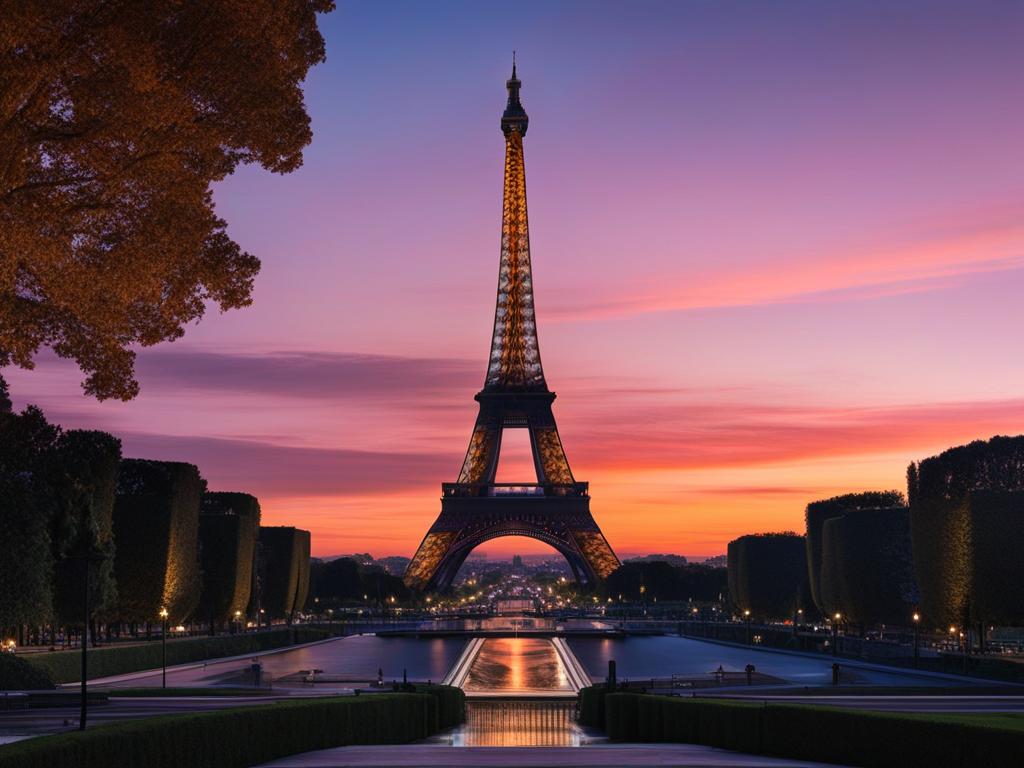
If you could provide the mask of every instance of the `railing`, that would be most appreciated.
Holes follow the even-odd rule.
[[[587,497],[589,483],[583,482],[560,484],[518,483],[492,483],[488,484],[442,483],[442,495],[446,497]]]

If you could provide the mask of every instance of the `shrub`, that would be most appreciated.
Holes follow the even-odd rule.
[[[897,491],[874,491],[841,495],[828,499],[811,502],[806,508],[806,543],[810,593],[815,606],[823,613],[828,613],[828,609],[822,603],[820,592],[822,557],[822,530],[826,519],[841,516],[851,510],[866,508],[884,508],[904,505],[903,495]]]
[[[290,618],[293,610],[299,582],[299,538],[297,529],[293,527],[260,527],[259,532],[260,558],[259,562],[262,606],[266,613],[266,618]]]
[[[821,589],[823,605],[830,614],[839,610],[847,620],[863,625],[886,624],[908,625],[917,596],[912,562],[908,508],[903,507],[885,509],[861,509],[828,519],[823,526]]]
[[[738,610],[750,610],[752,614],[767,618],[782,619],[792,617],[796,610],[804,606],[808,589],[805,538],[792,533],[745,535],[728,544],[728,569],[731,573],[730,582],[736,590],[730,597]]]
[[[930,626],[958,624],[970,618],[985,620],[984,611],[997,611],[1006,588],[979,571],[982,580],[975,586],[973,564],[977,556],[999,562],[1012,555],[1014,539],[1000,540],[998,536],[1015,531],[1015,521],[1021,518],[1007,498],[977,496],[972,503],[971,493],[978,491],[1024,491],[1024,436],[998,437],[953,448],[910,467],[908,471],[908,493],[910,500],[911,531],[915,569],[921,596],[921,613]],[[987,511],[977,513],[979,530],[972,536],[972,511],[987,506]]]
[[[241,493],[207,493],[202,496],[199,527],[202,591],[197,616],[214,624],[232,620],[236,611],[245,614],[251,597],[256,541],[258,534],[260,507],[255,497]]]
[[[293,602],[292,612],[304,610],[309,595],[310,581],[311,536],[309,531],[296,529],[297,561],[297,571],[296,590]]]
[[[222,636],[169,640],[166,649],[168,666],[286,647],[294,642],[306,642],[325,638],[327,633],[319,630],[300,628]],[[90,649],[88,653],[88,667],[89,679],[159,668],[161,664],[161,642],[154,642],[125,646],[112,646]],[[74,682],[80,680],[80,651],[71,650],[30,654],[29,661],[32,665],[46,671],[58,683]]]
[[[79,556],[86,554],[98,558],[89,563],[89,604],[92,614],[105,615],[114,609],[117,595],[114,567],[115,551],[113,513],[121,455],[121,442],[105,432],[74,430],[62,433],[56,443],[47,476],[54,500],[53,547],[55,565],[54,582],[54,603],[57,619],[64,624],[79,624],[82,620],[83,600],[82,595],[83,561]]]
[[[24,659],[11,653],[0,653],[0,690],[39,690],[56,688],[54,683],[47,672],[43,669],[34,666]]]
[[[172,623],[187,620],[198,604],[200,586],[198,556],[198,522],[200,499],[205,483],[194,465],[181,463],[130,459],[122,461],[114,510],[114,526],[116,550],[115,573],[118,589],[118,615],[122,620],[138,622],[157,621],[160,610],[166,607]]]
[[[675,741],[800,760],[880,768],[896,765],[937,765],[970,768],[977,765],[1017,765],[1024,750],[1024,730],[998,727],[962,719],[955,715],[944,716],[861,711],[849,709],[657,696],[629,693],[608,694],[605,726],[610,739],[621,741]]]
[[[150,768],[243,768],[297,753],[353,744],[387,744],[404,743],[427,737],[438,730],[438,698],[423,694],[375,694],[367,696],[280,702],[207,712],[148,718],[98,726],[82,732],[43,736],[0,747],[0,768],[49,768],[56,765],[72,765],[78,768],[108,768],[112,766],[146,766]]]

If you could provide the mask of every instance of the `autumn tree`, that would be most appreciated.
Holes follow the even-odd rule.
[[[214,211],[210,184],[228,176],[240,163],[253,163],[282,174],[298,168],[312,133],[300,86],[309,68],[326,56],[315,14],[332,10],[332,0],[185,0],[0,0],[0,366],[32,367],[34,355],[44,346],[76,362],[86,374],[84,390],[95,397],[129,399],[138,392],[132,348],[175,339],[212,304],[223,311],[248,305],[259,261],[227,236],[226,224]]]

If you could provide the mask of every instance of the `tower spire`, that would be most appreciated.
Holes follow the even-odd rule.
[[[508,98],[507,105],[501,120],[501,129],[507,138],[512,131],[518,132],[520,136],[525,136],[528,125],[528,116],[520,101],[520,95],[521,81],[517,78],[515,52],[513,50],[513,65],[511,77],[505,84],[508,91]]]
[[[534,304],[527,207],[523,139],[528,123],[528,117],[519,100],[520,81],[516,78],[514,62],[512,78],[507,81],[509,100],[501,122],[506,141],[501,246],[498,291],[490,355],[484,390],[547,391],[539,351]]]

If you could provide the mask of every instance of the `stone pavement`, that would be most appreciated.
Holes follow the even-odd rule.
[[[576,748],[538,747],[456,747],[441,745],[413,744],[407,745],[353,746],[303,753],[266,764],[260,768],[340,768],[350,766],[364,768],[423,766],[427,768],[458,768],[500,766],[514,766],[518,768],[538,768],[542,766],[557,766],[561,768],[589,768],[593,766],[677,766],[717,768],[823,768],[825,764],[813,763],[751,755],[695,745],[681,744],[601,744]]]

